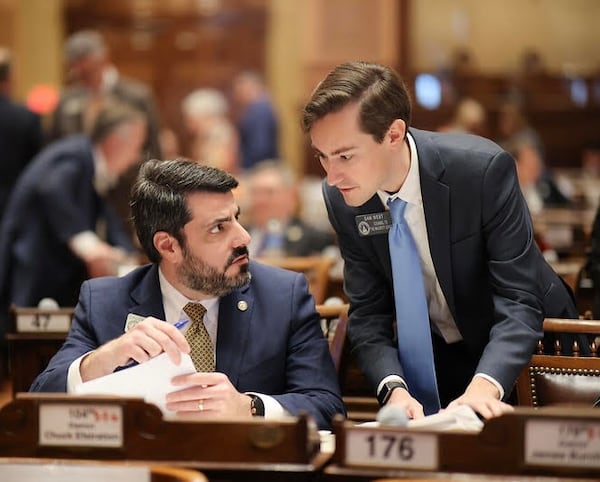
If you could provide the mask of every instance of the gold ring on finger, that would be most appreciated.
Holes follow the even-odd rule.
[[[198,401],[198,409],[201,413],[204,409],[203,400],[202,399]]]

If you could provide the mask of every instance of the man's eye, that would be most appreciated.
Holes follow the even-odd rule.
[[[219,223],[212,227],[212,228],[210,231],[210,233],[214,234],[218,233],[222,231],[224,227],[222,223]]]
[[[347,161],[353,158],[353,155],[351,154],[342,154],[341,156],[340,154],[340,159],[344,161]]]

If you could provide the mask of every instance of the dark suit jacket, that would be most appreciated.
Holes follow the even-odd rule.
[[[304,411],[312,415],[320,428],[329,428],[334,414],[345,413],[334,367],[305,278],[300,274],[252,262],[251,266],[252,280],[248,286],[234,291],[220,300],[216,356],[216,370],[226,374],[240,393],[250,391],[271,395],[294,416]],[[129,313],[165,319],[156,265],[146,265],[121,278],[101,278],[88,281],[83,284],[70,333],[64,345],[34,382],[30,390],[44,392],[65,392],[69,365],[78,357],[123,334],[125,321]],[[243,300],[249,305],[246,311],[238,310],[238,303]]]
[[[0,299],[3,309],[13,303],[18,306],[34,306],[44,297],[52,297],[62,306],[75,306],[80,285],[87,277],[85,264],[68,249],[67,241],[74,235],[85,230],[95,231],[97,222],[102,218],[107,222],[108,242],[130,251],[134,250],[132,243],[118,219],[97,194],[93,186],[94,166],[92,145],[86,136],[74,136],[51,144],[36,157],[22,174],[14,189],[0,229]]]
[[[26,107],[11,101],[8,97],[0,95],[0,220],[15,182],[22,171],[42,146],[43,138],[40,119],[38,115],[30,111]]]
[[[577,317],[573,301],[564,284],[545,261],[534,241],[531,220],[516,178],[515,160],[492,142],[479,137],[459,134],[440,134],[411,129],[418,150],[420,181],[430,250],[437,277],[448,305],[468,350],[480,363],[473,369],[495,378],[509,395],[520,370],[529,359],[541,334],[544,316]],[[398,358],[392,321],[395,317],[391,267],[387,234],[364,237],[359,236],[355,220],[356,215],[383,211],[384,207],[377,194],[359,208],[347,207],[338,190],[324,184],[324,195],[331,223],[336,231],[345,264],[345,289],[351,303],[348,332],[358,363],[374,387],[388,374],[403,374]]]

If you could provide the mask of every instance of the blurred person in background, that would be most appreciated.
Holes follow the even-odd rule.
[[[182,109],[185,125],[188,131],[192,136],[192,143],[189,157],[199,163],[216,167],[231,173],[236,173],[238,169],[238,139],[235,127],[228,118],[229,107],[228,102],[224,95],[216,89],[198,89],[186,96],[182,103]]]
[[[64,55],[67,72],[67,87],[61,92],[58,104],[52,116],[49,139],[54,140],[71,134],[87,132],[105,97],[114,98],[144,113],[147,126],[147,132],[141,154],[142,162],[151,158],[162,158],[159,133],[159,124],[152,93],[149,87],[138,81],[121,76],[116,67],[111,63],[108,46],[100,33],[94,30],[83,30],[72,33],[67,39],[64,46]],[[129,194],[137,173],[135,168],[121,177],[118,182],[107,194],[106,199],[114,208],[129,231],[133,236],[133,228],[129,220]]]
[[[239,136],[240,165],[242,169],[249,169],[262,160],[279,158],[278,137],[278,120],[262,78],[257,72],[249,71],[243,71],[234,78],[232,89],[232,94],[237,113],[237,125]]]
[[[139,160],[146,133],[146,122],[143,113],[122,104],[107,102],[99,111],[89,136],[77,135],[53,142],[38,154],[23,172],[13,190],[0,230],[0,332],[5,333],[8,325],[8,308],[12,305],[23,307],[35,306],[44,298],[52,298],[61,306],[75,306],[81,283],[88,278],[116,274],[119,263],[126,262],[135,251],[131,238],[118,218],[103,198],[108,189]]]
[[[535,213],[547,206],[565,206],[572,203],[566,193],[567,188],[560,186],[552,173],[545,164],[545,156],[543,142],[536,130],[531,126],[517,102],[511,101],[503,104],[500,109],[498,121],[498,144],[511,154],[516,159],[518,168],[521,172],[520,181],[521,187],[526,186],[524,193],[531,211]],[[523,176],[526,171],[527,175]]]
[[[266,257],[320,255],[327,247],[335,245],[335,238],[333,232],[320,230],[301,220],[299,216],[299,203],[298,182],[292,170],[280,161],[266,160],[257,164],[248,172],[245,184],[249,222],[248,229],[252,237],[252,241],[249,248],[252,255]]]
[[[40,117],[22,105],[12,100],[12,58],[9,50],[4,48],[0,47],[0,222],[14,184],[22,171],[42,146],[43,137]]]
[[[464,98],[458,103],[450,123],[438,129],[440,132],[457,133],[469,133],[483,136],[487,136],[487,115],[485,109],[481,103],[472,98]]]

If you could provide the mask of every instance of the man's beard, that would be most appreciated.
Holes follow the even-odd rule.
[[[250,282],[251,277],[248,264],[240,265],[240,273],[229,277],[225,272],[237,257],[244,255],[248,255],[247,247],[243,246],[235,249],[228,259],[223,271],[219,271],[205,263],[189,251],[186,244],[183,248],[184,260],[182,264],[177,267],[177,276],[184,285],[190,289],[217,297],[223,296],[238,288],[245,286]]]

